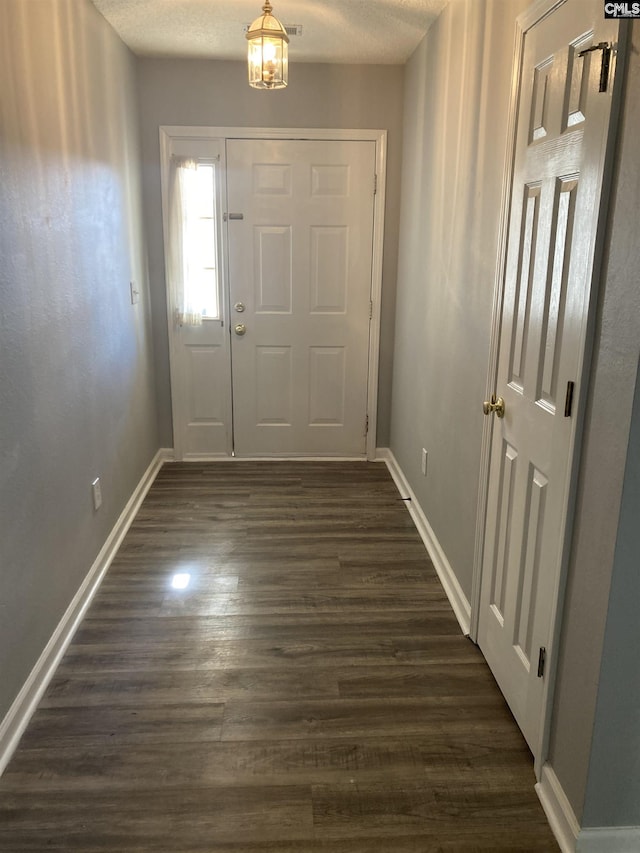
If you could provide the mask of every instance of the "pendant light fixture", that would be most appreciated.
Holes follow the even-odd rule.
[[[272,14],[272,7],[270,1],[266,0],[262,8],[263,14],[252,23],[245,36],[248,41],[248,71],[249,83],[252,87],[260,89],[277,89],[286,87],[288,82],[288,46],[289,38],[284,27]]]

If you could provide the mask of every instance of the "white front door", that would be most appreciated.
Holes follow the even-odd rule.
[[[598,92],[603,50],[584,51],[603,41],[616,41],[617,24],[603,20],[601,0],[570,0],[526,31],[521,75],[496,392],[505,401],[505,418],[494,420],[492,440],[478,638],[482,650],[531,749],[535,756],[540,755],[545,689],[544,656],[549,654],[559,591],[576,429],[576,401],[582,398],[581,385],[599,209],[611,103],[611,79],[606,93]]]
[[[228,236],[232,361],[234,448],[237,455],[364,455],[366,444],[367,391],[371,304],[375,155],[375,143],[366,141],[227,139]]]

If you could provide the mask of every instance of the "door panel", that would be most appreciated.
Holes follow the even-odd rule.
[[[348,228],[341,226],[312,226],[310,230],[311,251],[310,264],[310,277],[311,297],[310,312],[316,314],[325,314],[329,313],[344,314],[347,306],[347,287],[348,283],[347,268],[349,233]]]
[[[224,420],[221,403],[224,398],[222,385],[223,371],[219,366],[222,350],[222,346],[196,345],[186,345],[188,363],[187,376],[188,421],[194,425],[221,425]]]
[[[293,379],[291,347],[256,346],[254,351],[256,384],[255,390],[256,406],[256,423],[263,426],[273,426],[278,425],[290,427],[292,421]]]
[[[230,303],[232,307],[232,368],[234,448],[238,455],[290,455],[294,454],[361,455],[365,453],[372,258],[375,143],[360,141],[227,140],[228,239]]]
[[[580,51],[604,40],[616,40],[617,24],[603,21],[601,4],[592,0],[570,0],[525,33],[517,129],[497,377],[497,394],[504,398],[505,414],[493,427],[478,640],[534,755],[539,752],[545,679],[538,676],[539,648],[549,649],[559,586],[575,434],[576,417],[565,417],[564,402],[568,382],[577,383],[582,373],[594,253],[611,102],[610,93],[599,93],[600,50],[579,56]]]
[[[201,326],[180,327],[175,330],[177,356],[174,358],[176,375],[180,371],[178,382],[173,384],[172,393],[177,395],[176,403],[180,412],[180,430],[175,439],[183,458],[227,453],[229,428],[228,389],[229,362],[225,332],[220,321],[204,320]]]
[[[293,288],[291,262],[292,252],[292,228],[288,226],[255,226],[253,233],[254,244],[255,314],[290,314],[292,310],[292,294]]]

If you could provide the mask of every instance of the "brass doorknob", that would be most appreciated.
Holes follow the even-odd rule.
[[[246,325],[241,323],[235,325],[234,329],[235,333],[237,336],[241,336],[245,335],[246,331]]]
[[[484,401],[483,406],[483,411],[485,415],[496,414],[498,418],[503,418],[505,414],[505,406],[504,399],[493,394],[491,397],[490,401]]]

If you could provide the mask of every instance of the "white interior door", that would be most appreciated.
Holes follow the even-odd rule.
[[[496,390],[505,403],[505,417],[494,421],[492,440],[478,638],[482,650],[534,755],[540,754],[545,688],[544,670],[539,674],[540,649],[549,654],[561,572],[577,413],[566,407],[568,390],[574,382],[573,400],[579,399],[601,190],[611,103],[611,80],[606,94],[598,92],[603,51],[581,52],[603,41],[615,41],[618,27],[613,21],[604,22],[600,0],[570,0],[525,32],[518,116]]]
[[[227,141],[228,240],[231,325],[234,446],[237,455],[365,455],[370,315],[371,311],[372,258],[375,166],[375,143],[370,141],[231,139]]]

